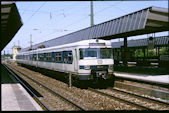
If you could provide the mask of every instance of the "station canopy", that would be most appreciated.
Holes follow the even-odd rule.
[[[153,42],[154,46],[157,47],[155,46],[162,47],[169,46],[169,36],[161,36],[159,37],[154,37],[153,40],[148,39],[150,38],[141,39],[133,40],[129,40],[127,44],[127,47],[131,48],[135,48],[148,47],[149,42]],[[125,42],[121,41],[119,42],[112,42],[111,44],[113,49],[117,48],[121,48],[122,45],[123,47],[124,43]]]
[[[23,24],[22,23],[21,18],[20,16],[17,8],[15,2],[1,2],[1,39],[0,44],[1,42],[0,46],[1,44],[1,50],[10,42],[20,28]]]
[[[79,41],[81,40],[92,39],[97,39],[95,38],[108,40],[113,39],[127,37],[133,36],[146,34],[158,32],[168,31],[169,26],[168,15],[168,8],[164,8],[152,6],[147,8],[128,14],[111,20],[110,20],[81,30],[62,36],[57,38],[34,45],[32,49],[36,49],[41,46],[46,47],[56,46],[59,45],[66,44]],[[29,48],[29,47],[22,50],[23,51],[28,50]]]

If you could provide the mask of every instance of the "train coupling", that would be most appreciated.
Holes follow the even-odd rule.
[[[96,73],[96,77],[99,78],[107,79],[107,71],[97,71]]]

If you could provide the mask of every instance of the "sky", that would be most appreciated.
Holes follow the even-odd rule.
[[[61,36],[80,30],[84,28],[90,27],[90,1],[18,1],[17,0],[16,5],[20,14],[23,24],[23,25],[8,44],[1,52],[1,54],[6,53],[12,54],[12,48],[14,45],[17,46],[21,46],[21,48],[25,48],[30,46],[30,36],[32,39],[33,45],[42,42]],[[155,6],[159,7],[168,8],[168,0],[163,0],[155,1],[149,0],[151,1],[93,1],[94,19],[94,24],[98,24],[130,13],[146,8],[151,6]],[[133,39],[145,38],[153,34],[150,34],[146,35],[130,37],[129,36],[128,40]],[[163,32],[159,33],[156,33],[155,36],[163,36],[168,35],[168,32]],[[116,41],[120,39],[114,39],[116,40],[112,40],[112,41]]]

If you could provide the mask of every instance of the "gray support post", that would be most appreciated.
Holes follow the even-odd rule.
[[[71,78],[72,74],[70,72],[69,74],[69,88],[73,87],[72,86],[72,79]]]
[[[91,18],[91,26],[95,25],[94,24],[94,20],[93,11],[93,1],[91,1],[91,16],[90,14]]]
[[[127,55],[128,57],[127,52],[127,37],[124,37],[124,56],[123,63],[126,68],[127,66]]]

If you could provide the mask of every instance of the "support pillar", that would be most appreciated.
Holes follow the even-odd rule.
[[[143,48],[143,49],[144,59],[145,57],[145,48]]]
[[[127,66],[127,58],[128,54],[127,49],[127,37],[124,37],[124,51],[123,55],[124,54],[123,64],[126,68]]]
[[[70,72],[69,74],[69,88],[73,87],[72,86],[72,79],[71,78],[72,74]]]

